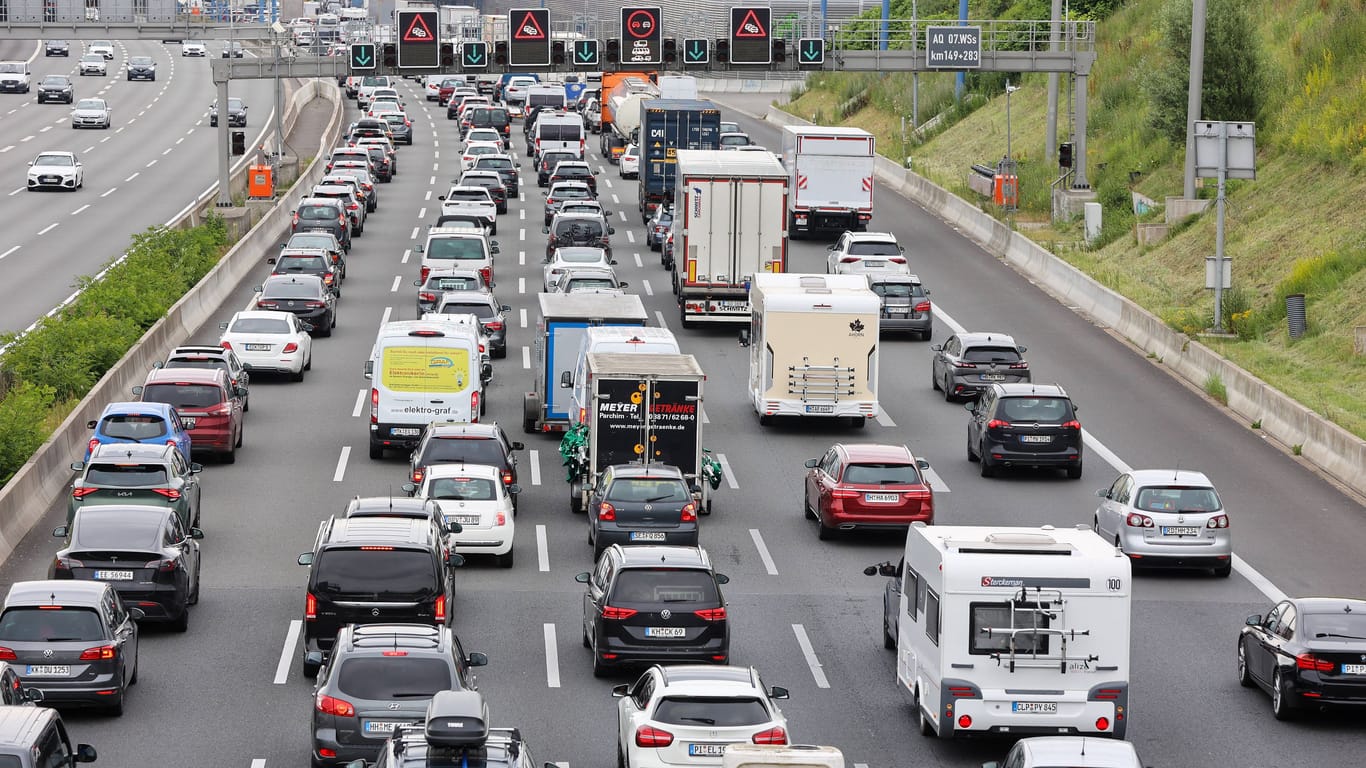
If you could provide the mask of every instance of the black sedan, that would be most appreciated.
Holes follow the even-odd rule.
[[[70,53],[69,44],[67,40],[60,40],[54,39],[46,41],[45,46],[45,56],[58,56],[69,57]]]
[[[692,546],[698,545],[699,526],[696,505],[687,481],[678,468],[662,464],[621,464],[611,466],[604,472],[590,494],[587,509],[590,525],[589,537],[594,549],[594,561],[608,547],[614,544],[661,544]]]
[[[240,98],[228,98],[228,114],[227,121],[229,127],[247,127],[247,107]],[[219,115],[218,105],[216,101],[211,104],[209,114],[210,127],[217,127]]]
[[[1268,614],[1248,616],[1241,630],[1237,652],[1238,681],[1245,687],[1259,687],[1271,694],[1273,715],[1280,720],[1290,719],[1300,711],[1339,705],[1357,706],[1366,705],[1366,600],[1342,598],[1301,598],[1282,600]]]
[[[182,632],[188,628],[190,606],[198,603],[200,588],[200,548],[197,540],[204,536],[198,528],[184,528],[177,513],[168,507],[133,505],[104,505],[79,509],[70,526],[59,526],[53,530],[53,537],[65,539],[65,546],[57,552],[49,569],[50,578],[110,583],[126,604],[140,609],[148,619],[169,622],[175,631]]]
[[[256,309],[290,312],[311,326],[315,335],[330,336],[337,323],[336,314],[337,295],[326,286],[321,278],[314,275],[290,274],[269,276],[263,285],[257,287]]]
[[[74,87],[69,77],[64,75],[50,75],[45,77],[38,83],[37,103],[57,102],[70,104],[74,102]]]

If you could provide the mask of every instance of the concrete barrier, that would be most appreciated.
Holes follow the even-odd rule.
[[[879,181],[958,229],[990,254],[1003,259],[1068,306],[1072,306],[1131,341],[1140,351],[1161,359],[1164,365],[1201,390],[1213,376],[1223,380],[1229,408],[1248,423],[1260,420],[1263,431],[1287,446],[1300,446],[1301,456],[1357,493],[1366,494],[1366,442],[1243,369],[1200,342],[1174,330],[1156,316],[1082,272],[971,203],[880,155],[874,167]],[[771,106],[761,118],[779,125],[810,125],[807,121]]]
[[[0,491],[0,560],[7,558],[53,504],[66,494],[71,480],[70,462],[82,459],[90,433],[85,423],[98,418],[106,403],[132,399],[131,387],[141,384],[155,363],[201,328],[249,272],[262,265],[262,254],[269,252],[289,228],[292,194],[281,197],[262,221],[228,251],[216,266],[178,302],[99,380],[43,445]],[[342,132],[343,100],[336,86],[327,81],[309,81],[291,99],[295,116],[313,98],[322,98],[332,103],[333,115],[309,169],[304,172],[301,182],[310,187],[322,178],[324,165],[320,160]]]

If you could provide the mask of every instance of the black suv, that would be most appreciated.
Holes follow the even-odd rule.
[[[313,328],[316,335],[330,337],[337,323],[336,312],[337,297],[318,275],[290,273],[292,274],[274,274],[268,277],[264,283],[256,288],[259,295],[256,302],[256,309],[290,312]]]
[[[141,79],[142,80],[155,81],[156,77],[156,63],[151,57],[139,56],[129,57],[127,64],[126,79],[129,81]]]
[[[441,691],[470,691],[478,689],[470,668],[488,664],[483,653],[466,653],[450,628],[410,624],[353,625],[344,626],[337,635],[330,662],[321,668],[314,691],[312,766],[343,764],[354,759],[375,760],[389,735],[399,726],[423,721],[432,698]],[[321,662],[321,652],[314,652],[316,659]]]
[[[549,226],[543,227],[543,233],[548,235],[545,257],[548,262],[557,249],[568,247],[588,247],[605,249],[610,260],[612,253],[610,235],[615,233],[614,227],[607,223],[603,216],[592,214],[562,214],[555,215]]]
[[[505,107],[472,107],[468,129],[479,128],[491,128],[500,132],[505,140],[509,138],[511,122],[508,111]]]
[[[242,396],[243,412],[249,411],[249,393],[250,375],[243,364],[233,351],[219,346],[197,345],[186,345],[175,348],[164,362],[155,363],[153,368],[201,368],[206,369],[219,368],[226,372],[233,387],[240,387],[249,391]]]
[[[55,101],[70,104],[74,103],[74,87],[69,77],[64,75],[50,75],[43,78],[38,84],[37,102],[42,103]]]
[[[517,728],[489,728],[489,708],[478,691],[443,691],[434,696],[426,712],[425,721],[396,727],[388,742],[381,746],[379,758],[373,765],[395,768],[542,768],[535,761]]]
[[[1027,467],[1064,468],[1071,479],[1081,479],[1083,467],[1082,427],[1076,416],[1077,407],[1061,387],[1053,384],[994,384],[987,388],[976,402],[964,404],[970,412],[967,439],[968,461],[980,462],[981,477],[992,477],[999,467]]]
[[[551,150],[542,154],[536,162],[537,174],[537,182],[539,187],[549,187],[549,180],[558,164],[565,161],[577,161],[579,157],[570,151]]]
[[[273,265],[271,276],[282,275],[303,274],[316,276],[322,280],[325,287],[337,297],[341,296],[341,282],[340,269],[334,264],[326,251],[322,249],[296,250],[282,250],[278,256],[268,257],[267,263]]]
[[[699,547],[655,546],[607,547],[593,571],[577,574],[576,580],[587,585],[582,626],[582,643],[593,651],[593,675],[603,677],[614,667],[630,664],[697,662],[724,664],[729,662],[729,632],[726,605],[720,586],[730,581],[725,575],[714,572],[706,551]]]
[[[668,544],[684,546],[698,546],[699,526],[697,507],[686,478],[678,467],[662,464],[620,464],[607,467],[590,493],[587,509],[590,523],[589,539],[594,549],[595,561],[609,545]]]
[[[310,567],[304,615],[304,647],[303,672],[306,677],[316,676],[321,661],[310,651],[330,652],[338,632],[346,624],[403,622],[442,626],[448,623],[453,587],[450,568],[464,563],[463,556],[450,552],[443,538],[430,522],[418,519],[366,517],[352,519],[334,518],[321,522],[313,550],[299,555],[298,563]]]
[[[575,159],[558,162],[553,169],[548,181],[550,185],[560,181],[580,181],[587,184],[593,196],[597,196],[597,183],[596,174],[587,163],[580,160]]]
[[[410,475],[413,482],[421,484],[428,466],[437,464],[464,463],[492,466],[499,469],[506,488],[517,483],[517,459],[513,453],[524,449],[523,443],[509,440],[504,430],[495,422],[473,423],[466,422],[438,421],[428,426],[410,458]]]

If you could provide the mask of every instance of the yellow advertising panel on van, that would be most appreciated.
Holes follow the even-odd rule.
[[[471,370],[468,350],[445,347],[433,347],[395,346],[383,348],[382,373],[382,384],[391,391],[400,392],[454,393],[466,390],[471,381]]]

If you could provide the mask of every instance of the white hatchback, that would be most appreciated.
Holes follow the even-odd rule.
[[[640,154],[639,147],[634,144],[630,144],[624,150],[618,161],[620,178],[637,178],[639,173]]]
[[[511,494],[520,493],[518,485],[504,486],[500,469],[492,466],[457,463],[452,464],[436,464],[428,467],[420,486],[405,484],[404,488],[422,498],[435,501],[448,524],[460,523],[461,531],[449,535],[455,551],[462,554],[491,554],[500,567],[509,568],[513,565],[514,517],[515,513]]]
[[[293,313],[267,310],[238,311],[229,322],[219,325],[223,332],[219,345],[234,352],[249,371],[288,373],[294,381],[302,381],[306,371],[311,370],[311,356],[312,339],[305,326]]]

